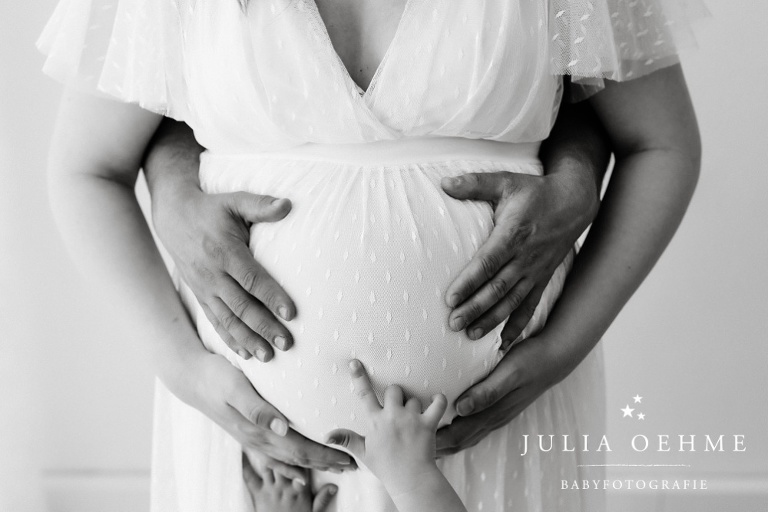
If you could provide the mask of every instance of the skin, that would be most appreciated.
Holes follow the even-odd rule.
[[[366,422],[368,435],[364,436],[347,429],[336,429],[327,434],[328,443],[343,446],[376,475],[382,483],[395,504],[399,512],[422,512],[427,511],[466,512],[464,505],[448,481],[439,470],[435,462],[435,435],[438,424],[447,408],[447,398],[441,394],[435,395],[425,411],[417,398],[405,399],[403,388],[392,384],[385,389],[383,405],[379,403],[363,364],[357,359],[349,360],[349,369],[356,399],[361,406],[361,414]]]
[[[255,511],[284,512],[325,512],[339,489],[331,483],[323,486],[313,495],[307,480],[293,479],[271,469],[269,458],[256,450],[246,450],[243,454],[243,477]]]

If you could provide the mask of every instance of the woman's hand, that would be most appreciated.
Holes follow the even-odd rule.
[[[592,181],[580,186],[565,173],[537,176],[502,171],[489,173],[468,173],[461,176],[460,183],[444,177],[441,184],[446,192],[456,199],[484,200],[491,202],[494,209],[494,227],[489,237],[446,291],[446,303],[454,308],[449,318],[449,325],[455,332],[465,328],[470,339],[479,339],[509,317],[501,333],[502,342],[501,349],[505,351],[518,337],[532,316],[546,286],[556,269],[592,220],[597,210],[598,202],[597,190]]]
[[[354,460],[345,453],[311,441],[289,428],[287,419],[275,408],[260,396],[242,372],[233,366],[222,356],[200,350],[186,360],[174,361],[172,370],[166,370],[166,375],[160,376],[171,392],[183,401],[209,417],[231,435],[246,449],[254,449],[273,459],[269,465],[272,469],[292,478],[302,479],[302,472],[296,466],[321,470],[333,470],[338,471],[355,468]]]
[[[478,443],[494,430],[506,425],[547,390],[565,378],[585,356],[586,352],[579,349],[583,344],[558,338],[545,328],[539,334],[514,345],[488,377],[465,391],[456,401],[456,408],[460,416],[437,432],[437,457],[446,456],[473,446]]]
[[[199,185],[199,155],[204,148],[197,143],[191,130],[186,124],[164,119],[155,134],[143,165],[152,199],[152,217],[157,234],[219,335],[231,349],[247,360],[252,355],[265,362],[273,357],[273,347],[285,351],[294,343],[291,333],[276,317],[289,321],[295,314],[295,306],[285,291],[254,258],[248,247],[250,225],[259,222],[276,222],[284,218],[291,209],[291,202],[284,198],[273,204],[274,197],[241,192],[224,194],[204,194]]]

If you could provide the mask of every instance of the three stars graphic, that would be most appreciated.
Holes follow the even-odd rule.
[[[633,418],[635,417],[639,420],[645,420],[645,414],[639,411],[636,416],[633,416],[634,408],[631,408],[628,403],[623,409],[619,409],[623,412],[623,417],[629,417]],[[642,403],[642,399],[644,398],[639,395],[633,396],[634,404]]]

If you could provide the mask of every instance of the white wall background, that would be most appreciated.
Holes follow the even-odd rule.
[[[608,382],[609,434],[615,440],[643,434],[745,434],[747,451],[743,453],[611,453],[609,463],[688,464],[684,476],[709,477],[712,494],[638,494],[630,504],[643,510],[764,510],[768,509],[768,231],[768,163],[768,65],[764,55],[768,4],[758,1],[708,1],[713,17],[697,31],[701,49],[684,54],[684,65],[704,138],[704,164],[700,184],[684,223],[665,255],[606,336]],[[0,511],[145,510],[151,440],[151,377],[134,346],[131,327],[110,304],[109,296],[96,296],[82,283],[59,242],[47,207],[44,183],[45,156],[60,88],[39,71],[42,61],[33,44],[55,4],[54,0],[27,2],[0,0],[0,379]],[[619,410],[637,393],[644,397],[645,424],[622,420]],[[629,471],[631,475],[671,477],[652,468]],[[617,509],[630,510],[629,494],[614,496]]]

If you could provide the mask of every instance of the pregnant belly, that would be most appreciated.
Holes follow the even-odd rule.
[[[486,376],[501,359],[499,349],[502,324],[478,340],[469,340],[464,331],[454,332],[447,326],[450,309],[443,300],[447,289],[493,230],[493,210],[488,202],[455,200],[440,188],[441,177],[467,173],[512,170],[508,165],[458,161],[410,165],[357,167],[324,162],[261,160],[257,163],[221,165],[200,174],[203,186],[209,193],[241,190],[291,199],[292,211],[280,221],[252,225],[251,249],[258,262],[279,282],[296,304],[297,316],[286,324],[294,338],[294,346],[287,352],[276,351],[271,362],[245,361],[233,354],[210,328],[200,334],[207,346],[239,365],[261,395],[285,414],[295,430],[318,442],[333,428],[351,428],[363,434],[367,429],[353,395],[347,365],[352,357],[364,362],[380,400],[387,385],[400,384],[408,396],[418,397],[426,407],[434,393],[443,392],[451,403],[442,423],[449,423],[456,414],[452,404],[463,391]],[[562,281],[546,294],[541,307],[547,310]],[[544,321],[540,312],[528,328]]]

